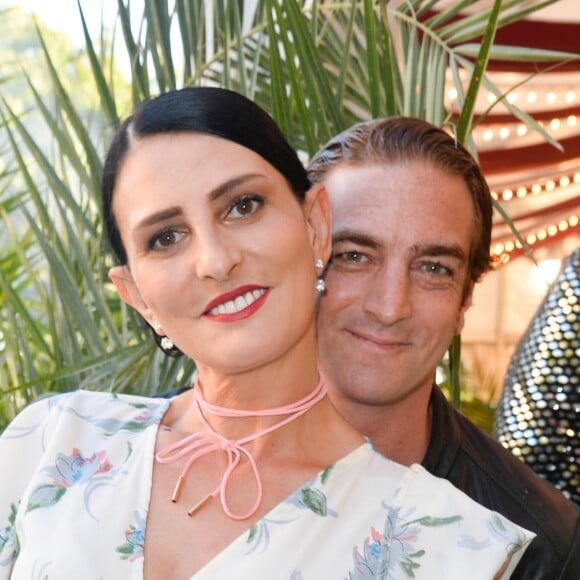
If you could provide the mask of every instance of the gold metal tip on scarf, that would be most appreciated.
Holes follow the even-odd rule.
[[[188,511],[187,514],[190,518],[191,517],[208,502],[214,497],[212,494],[210,494],[203,498]]]
[[[185,480],[184,476],[180,476],[176,484],[171,500],[174,504],[175,503],[177,502],[181,494],[181,493]]]

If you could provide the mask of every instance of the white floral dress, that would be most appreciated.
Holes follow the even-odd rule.
[[[367,442],[304,484],[193,576],[197,580],[213,578],[243,579],[256,578],[289,579],[438,578],[475,580],[508,577],[534,535],[479,505],[444,480],[433,477],[418,465],[407,469],[384,458]],[[156,435],[159,423],[171,401],[130,396],[79,391],[39,401],[23,411],[0,437],[0,579],[27,580],[140,580],[143,576],[143,555]]]

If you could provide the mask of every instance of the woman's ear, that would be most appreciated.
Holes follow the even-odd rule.
[[[124,265],[122,266],[115,266],[110,269],[108,273],[109,277],[115,286],[122,300],[127,304],[132,307],[151,325],[153,324],[153,316],[149,308],[142,298],[133,278],[132,274],[128,266]]]
[[[312,246],[314,256],[323,260],[325,264],[329,261],[332,248],[332,221],[331,208],[327,192],[323,184],[315,184],[306,192],[304,208],[305,218]]]

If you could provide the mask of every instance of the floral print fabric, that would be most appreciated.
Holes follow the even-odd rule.
[[[464,578],[468,572],[470,580],[508,577],[534,535],[470,500],[444,480],[433,477],[418,465],[407,469],[384,458],[367,442],[294,492],[193,576],[195,580],[226,577],[231,578],[345,579]],[[143,578],[143,552],[157,428],[171,401],[130,396],[78,391],[37,402],[21,413],[0,438],[0,461],[4,470],[0,482],[0,580],[49,579],[123,580]]]

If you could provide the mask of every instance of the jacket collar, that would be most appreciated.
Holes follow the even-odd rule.
[[[439,387],[434,383],[430,399],[431,421],[430,437],[428,446],[421,465],[430,472],[439,477],[446,477],[454,462],[460,446],[460,431],[456,416],[456,412],[447,400]]]

